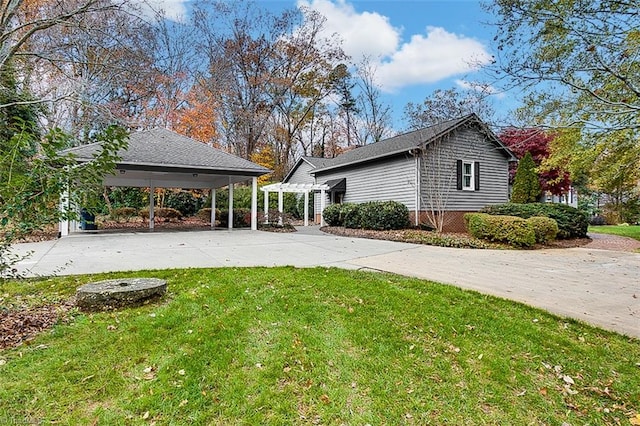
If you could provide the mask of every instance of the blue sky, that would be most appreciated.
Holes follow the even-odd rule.
[[[300,6],[309,7],[322,13],[327,19],[326,25],[328,33],[338,33],[343,40],[343,47],[356,63],[363,54],[376,59],[378,84],[384,95],[384,100],[391,105],[394,113],[394,127],[402,128],[402,112],[407,102],[419,103],[431,94],[434,90],[467,87],[478,81],[491,85],[482,67],[490,63],[493,55],[491,44],[493,29],[487,24],[492,18],[483,11],[478,0],[261,0],[256,1],[274,11]],[[150,0],[155,6],[163,9],[168,17],[178,19],[187,12],[189,0]],[[517,106],[517,100],[513,95],[507,96],[491,86],[488,89],[496,93],[490,97],[499,115],[505,115],[511,109]]]

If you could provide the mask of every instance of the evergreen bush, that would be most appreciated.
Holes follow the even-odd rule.
[[[234,208],[233,213],[233,228],[239,228],[246,227],[250,226],[251,220],[251,210],[244,208]],[[219,215],[218,219],[220,223],[219,224],[222,228],[228,227],[228,219],[229,213],[228,209],[223,209],[219,211]]]
[[[196,217],[204,222],[209,223],[210,223],[211,219],[211,208],[202,208],[196,213]],[[215,220],[219,220],[220,216],[220,210],[216,208],[215,219]]]
[[[536,236],[532,224],[521,218],[513,216],[494,216],[483,213],[467,213],[464,217],[468,231],[473,237],[490,241],[495,242],[507,243],[516,247],[529,247],[534,245],[536,241]]]
[[[322,213],[325,222],[330,226],[343,226],[344,224],[343,219],[341,214],[342,204],[333,204],[326,207]]]
[[[557,237],[560,239],[583,238],[587,236],[588,223],[588,219],[586,215],[578,209],[564,204],[544,203],[532,203],[526,204],[507,203],[503,204],[488,206],[481,210],[482,213],[486,213],[492,215],[500,215],[515,216],[527,219],[531,217],[538,216],[548,217],[556,220],[559,229]]]
[[[341,209],[341,218],[343,225],[347,228],[352,228],[357,229],[361,228],[360,204],[350,203],[343,203]]]
[[[394,229],[402,229],[409,226],[409,213],[408,209],[404,204],[394,201],[381,202],[375,201],[360,204],[360,224],[363,229],[383,230]]]
[[[126,221],[138,215],[138,209],[131,207],[121,207],[114,209],[110,215],[111,219],[117,221],[124,220]]]
[[[540,185],[535,163],[530,152],[527,152],[524,157],[520,160],[515,174],[511,199],[511,203],[533,203],[539,200],[541,192]]]
[[[323,213],[323,217],[329,226],[343,226],[347,228],[357,228],[377,230],[402,229],[409,226],[409,213],[408,209],[404,204],[394,201],[374,201],[360,204],[351,203],[335,204],[326,207]]]
[[[192,191],[180,190],[177,191],[173,190],[169,190],[165,192],[164,203],[164,207],[176,209],[181,212],[185,216],[193,216],[203,207],[205,199]]]
[[[545,244],[556,239],[559,230],[557,222],[553,219],[548,217],[543,217],[535,216],[525,220],[527,220],[532,226],[535,234],[536,243]]]
[[[164,207],[165,208],[154,208],[154,217],[163,219],[167,221],[178,220],[182,218],[183,216],[181,212],[177,210],[172,208],[168,208]],[[149,208],[145,208],[138,211],[138,215],[144,219],[149,220]]]

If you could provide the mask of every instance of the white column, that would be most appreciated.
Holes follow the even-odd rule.
[[[216,212],[216,192],[215,188],[211,188],[211,228],[215,230]]]
[[[69,194],[67,188],[60,197],[60,201],[59,210],[65,218],[60,220],[59,225],[59,236],[61,237],[69,235],[69,221],[68,217],[69,205]]]
[[[155,219],[154,214],[154,198],[155,188],[152,183],[150,186],[149,205],[149,229],[154,229],[154,223]]]
[[[228,217],[228,228],[229,230],[233,229],[233,184],[231,181],[231,177],[229,177],[229,184],[228,189],[229,187],[228,195],[229,203],[228,201],[229,206]]]
[[[321,197],[320,202],[320,225],[324,227],[325,223],[322,213],[325,208],[326,201],[325,190],[323,189],[321,189],[320,193]]]
[[[416,182],[415,211],[415,225],[417,228],[420,224],[421,197],[421,185],[420,162],[420,156],[416,154],[415,158],[416,168]]]
[[[309,196],[309,192],[307,189],[304,194],[304,225],[305,227],[308,226],[308,208]]]
[[[283,221],[282,216],[283,218],[283,192],[281,188],[280,187],[278,194],[278,211],[279,213],[278,224],[282,226],[283,225]]]
[[[268,224],[269,222],[268,214],[269,204],[269,191],[265,190],[263,191],[264,195],[264,209],[265,223]]]
[[[257,177],[252,177],[252,190],[251,213],[251,229],[255,231],[257,228],[257,201],[258,203],[257,196]]]

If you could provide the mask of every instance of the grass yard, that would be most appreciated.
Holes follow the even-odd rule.
[[[551,315],[526,306],[430,282],[392,275],[327,269],[262,268],[169,270],[5,283],[0,289],[0,306],[32,305],[43,299],[54,301],[68,298],[77,286],[93,280],[130,276],[144,276],[168,279],[169,294],[160,304],[112,312],[90,314],[74,311],[70,319],[26,345],[0,352],[0,423],[53,422],[60,424],[188,424],[213,425],[256,424],[391,425],[402,424],[471,425],[480,424],[573,425],[630,424],[640,418],[640,342]]]
[[[633,238],[640,241],[640,226],[620,225],[607,225],[603,226],[589,226],[589,232],[601,233],[606,234],[610,234],[627,237]]]

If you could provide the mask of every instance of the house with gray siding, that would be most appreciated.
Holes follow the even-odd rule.
[[[371,201],[399,201],[408,207],[413,225],[428,224],[446,231],[464,231],[463,213],[477,211],[488,205],[507,202],[509,197],[509,163],[516,160],[515,156],[474,113],[464,117],[439,123],[430,127],[410,132],[348,151],[332,159],[301,157],[285,178],[284,183],[326,184],[330,188],[326,193],[325,205],[346,202],[361,203]],[[319,222],[319,194],[315,194],[315,221]]]

